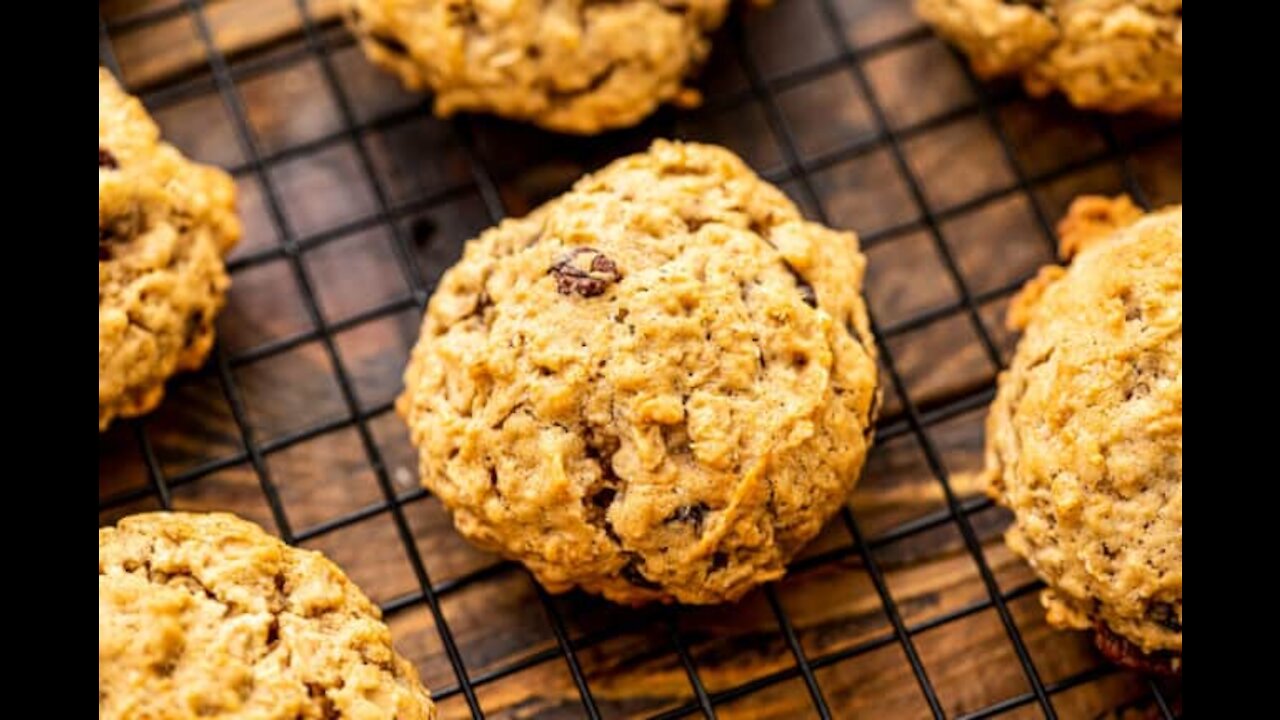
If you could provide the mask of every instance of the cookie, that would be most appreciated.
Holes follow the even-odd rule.
[[[1008,371],[1002,375],[987,425],[986,465],[992,495],[1016,514],[1007,538],[1010,547],[1029,562],[1048,586],[1042,597],[1051,625],[1096,631],[1099,647],[1119,662],[1152,670],[1181,670],[1183,597],[1182,582],[1182,206],[1144,215],[1126,198],[1078,198],[1059,228],[1066,254],[1075,254],[1070,266],[1046,268],[1011,305],[1010,325],[1025,330]]]
[[[967,54],[976,73],[982,76],[1020,75],[1029,93],[1040,97],[1059,90],[1077,107],[1113,112],[1144,111],[1173,116],[1182,115],[1182,0],[1040,0],[1032,3],[1003,0],[916,0],[918,13],[940,33]]]
[[[241,231],[234,209],[235,184],[224,171],[188,161],[175,148],[159,139],[159,130],[138,100],[124,93],[106,69],[99,69],[99,424],[102,432],[114,418],[140,415],[153,409],[162,399],[164,383],[174,372],[199,368],[213,344],[215,316],[222,306],[229,282],[222,256],[237,242]]]
[[[736,599],[757,584],[783,576],[785,564],[844,502],[867,456],[878,397],[874,348],[860,291],[865,265],[855,236],[805,221],[791,202],[726,149],[705,145],[658,141],[645,153],[619,159],[522,219],[509,219],[467,243],[462,259],[444,275],[429,304],[398,405],[420,452],[422,481],[449,509],[460,532],[479,545],[520,561],[553,593],[576,586],[624,604],[663,601],[711,603]]]
[[[435,716],[434,707],[413,666],[395,653],[379,611],[339,569],[319,553],[290,547],[250,523],[228,514],[154,513],[126,517],[116,527],[99,528],[99,718],[185,719],[194,717],[275,719],[316,718],[427,720]]]
[[[410,90],[434,90],[436,112],[445,117],[460,111],[491,113],[565,133],[588,134],[635,125],[665,103],[686,107],[698,104],[700,95],[686,84],[711,51],[707,35],[724,21],[729,0],[630,0],[623,2],[508,0],[347,0],[347,20],[369,59],[399,76]]]

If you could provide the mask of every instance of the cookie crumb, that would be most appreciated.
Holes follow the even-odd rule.
[[[111,152],[100,145],[99,150],[99,167],[114,170],[119,168],[119,165],[115,157]]]

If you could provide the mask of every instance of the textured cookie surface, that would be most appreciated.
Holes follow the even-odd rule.
[[[389,633],[376,608],[335,565],[316,552],[291,548],[250,523],[226,514],[149,513],[125,518],[117,526],[99,529],[99,717],[105,719],[148,718],[155,720],[198,718],[424,720],[435,717],[434,708],[413,667],[394,652]]]
[[[976,72],[984,76],[1021,74],[1028,91],[1037,96],[1060,90],[1078,107],[1117,112],[1143,110],[1170,115],[1182,115],[1182,0],[1041,0],[1037,2],[1011,2],[1007,0],[916,0],[920,15],[968,55]]]
[[[134,416],[151,410],[162,398],[164,382],[176,371],[198,368],[212,346],[214,317],[223,304],[228,282],[222,255],[239,240],[240,228],[234,212],[234,184],[226,172],[187,161],[175,148],[159,140],[159,130],[138,100],[125,94],[106,70],[99,70],[99,422],[101,431],[117,416]]]
[[[1010,320],[1026,329],[1009,370],[1002,376],[988,422],[987,462],[993,495],[1017,515],[1007,540],[1014,550],[1026,557],[1049,586],[1043,597],[1050,622],[1061,627],[1098,628],[1099,645],[1115,656],[1133,648],[1152,656],[1146,660],[1178,669],[1182,646],[1182,406],[1183,384],[1182,327],[1182,208],[1178,206],[1144,216],[1126,199],[1079,198],[1060,227],[1065,249],[1077,253],[1069,268],[1046,268],[1014,304]]]
[[[348,20],[370,60],[398,75],[411,90],[434,89],[436,111],[446,116],[458,111],[480,111],[532,122],[555,131],[585,134],[634,125],[664,103],[695,104],[699,96],[685,84],[705,59],[711,47],[706,35],[723,22],[729,0],[623,0],[619,2],[594,2],[590,0],[348,0]]]
[[[577,586],[621,602],[660,600],[707,603],[736,598],[760,582],[782,576],[784,564],[843,502],[864,463],[877,396],[875,360],[860,290],[865,264],[854,235],[804,221],[783,194],[754,175],[737,157],[719,147],[658,141],[648,152],[616,161],[525,218],[505,221],[467,244],[463,257],[443,278],[428,308],[399,403],[420,452],[423,482],[451,509],[460,532],[481,545],[522,561],[554,592]]]

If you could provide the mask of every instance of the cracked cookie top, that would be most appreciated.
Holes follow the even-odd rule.
[[[176,149],[160,140],[159,130],[138,100],[124,93],[105,69],[99,69],[99,412],[100,432],[116,417],[142,415],[160,402],[164,383],[175,371],[193,369],[201,364],[213,343],[215,315],[223,304],[228,282],[222,257],[237,241],[241,232],[234,208],[235,187],[231,177],[221,170],[187,161]]]
[[[1039,97],[1059,90],[1077,107],[1115,112],[1142,110],[1179,117],[1182,113],[1182,0],[916,0],[918,13],[940,33],[967,54],[976,72],[982,76],[1021,75],[1029,92]]]
[[[618,160],[524,218],[507,220],[468,243],[461,260],[444,275],[428,307],[399,406],[420,451],[423,482],[450,508],[459,530],[474,542],[522,561],[553,592],[578,586],[620,602],[671,601],[706,603],[735,599],[757,584],[783,575],[785,563],[844,501],[865,460],[878,396],[873,343],[860,293],[865,263],[855,236],[805,221],[791,202],[730,152],[713,146],[659,141],[648,152]]]
[[[700,96],[685,84],[710,52],[707,34],[723,23],[729,0],[347,0],[347,18],[369,59],[398,75],[411,90],[434,90],[436,111],[445,117],[459,111],[488,112],[533,123],[559,132],[590,134],[637,124],[661,104],[696,105]]]
[[[1053,625],[1097,629],[1101,648],[1120,659],[1135,649],[1147,667],[1179,668],[1182,645],[1182,408],[1183,386],[1182,325],[1182,206],[1144,215],[1126,198],[1078,198],[1059,228],[1065,252],[1076,254],[1068,268],[1046,268],[1013,303],[1010,324],[1026,328],[1009,369],[1002,376],[988,422],[987,466],[992,494],[1017,515],[1007,540],[1050,586],[1043,597]]]
[[[227,514],[149,513],[124,518],[116,527],[99,528],[99,718],[208,718],[426,720],[435,717],[434,708],[413,667],[393,651],[390,634],[377,609],[334,564],[316,552],[289,547],[251,523]]]

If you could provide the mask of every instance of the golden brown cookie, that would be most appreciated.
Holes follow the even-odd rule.
[[[1143,215],[1125,198],[1078,198],[1059,228],[1064,248],[1076,251],[1070,267],[1046,270],[1013,305],[1010,323],[1025,330],[1009,369],[1001,377],[987,425],[987,468],[992,496],[1015,512],[1016,522],[1006,537],[1010,546],[1027,559],[1048,586],[1042,597],[1051,625],[1096,631],[1100,648],[1122,663],[1162,671],[1181,670],[1183,593],[1182,586],[1182,206]]]
[[[707,57],[711,46],[706,35],[723,23],[729,0],[626,0],[618,3],[583,0],[347,0],[347,19],[370,60],[401,77],[407,88],[434,91],[436,112],[444,117],[460,111],[487,112],[529,122],[560,132],[586,134],[635,125],[665,102],[687,107],[699,103],[699,94],[685,84]]]
[[[1028,92],[1039,97],[1060,90],[1077,107],[1115,112],[1142,110],[1179,117],[1182,112],[1182,0],[1041,0],[1034,2],[1002,0],[916,0],[918,13],[940,33],[968,55],[975,70],[980,76],[1021,75]]]
[[[201,718],[413,720],[434,718],[435,709],[413,666],[395,653],[378,609],[321,553],[289,547],[253,524],[227,514],[149,513],[124,518],[116,527],[99,528],[99,718],[169,720]]]
[[[865,263],[855,236],[805,221],[787,198],[722,147],[657,141],[648,152],[620,159],[524,218],[507,220],[468,243],[462,258],[444,277],[430,302],[399,405],[420,451],[422,480],[452,512],[458,529],[475,543],[521,561],[553,592],[577,586],[619,602],[671,601],[709,603],[735,599],[761,582],[781,577],[786,562],[843,503],[864,464],[878,397],[873,343],[860,293]]]
[[[124,93],[105,69],[99,69],[99,414],[100,432],[117,416],[135,416],[152,410],[162,398],[164,382],[176,371],[194,369],[200,366],[213,343],[214,317],[223,304],[229,282],[222,257],[239,240],[240,228],[234,209],[234,183],[224,171],[188,161],[172,146],[159,140],[159,130],[138,100]]]

